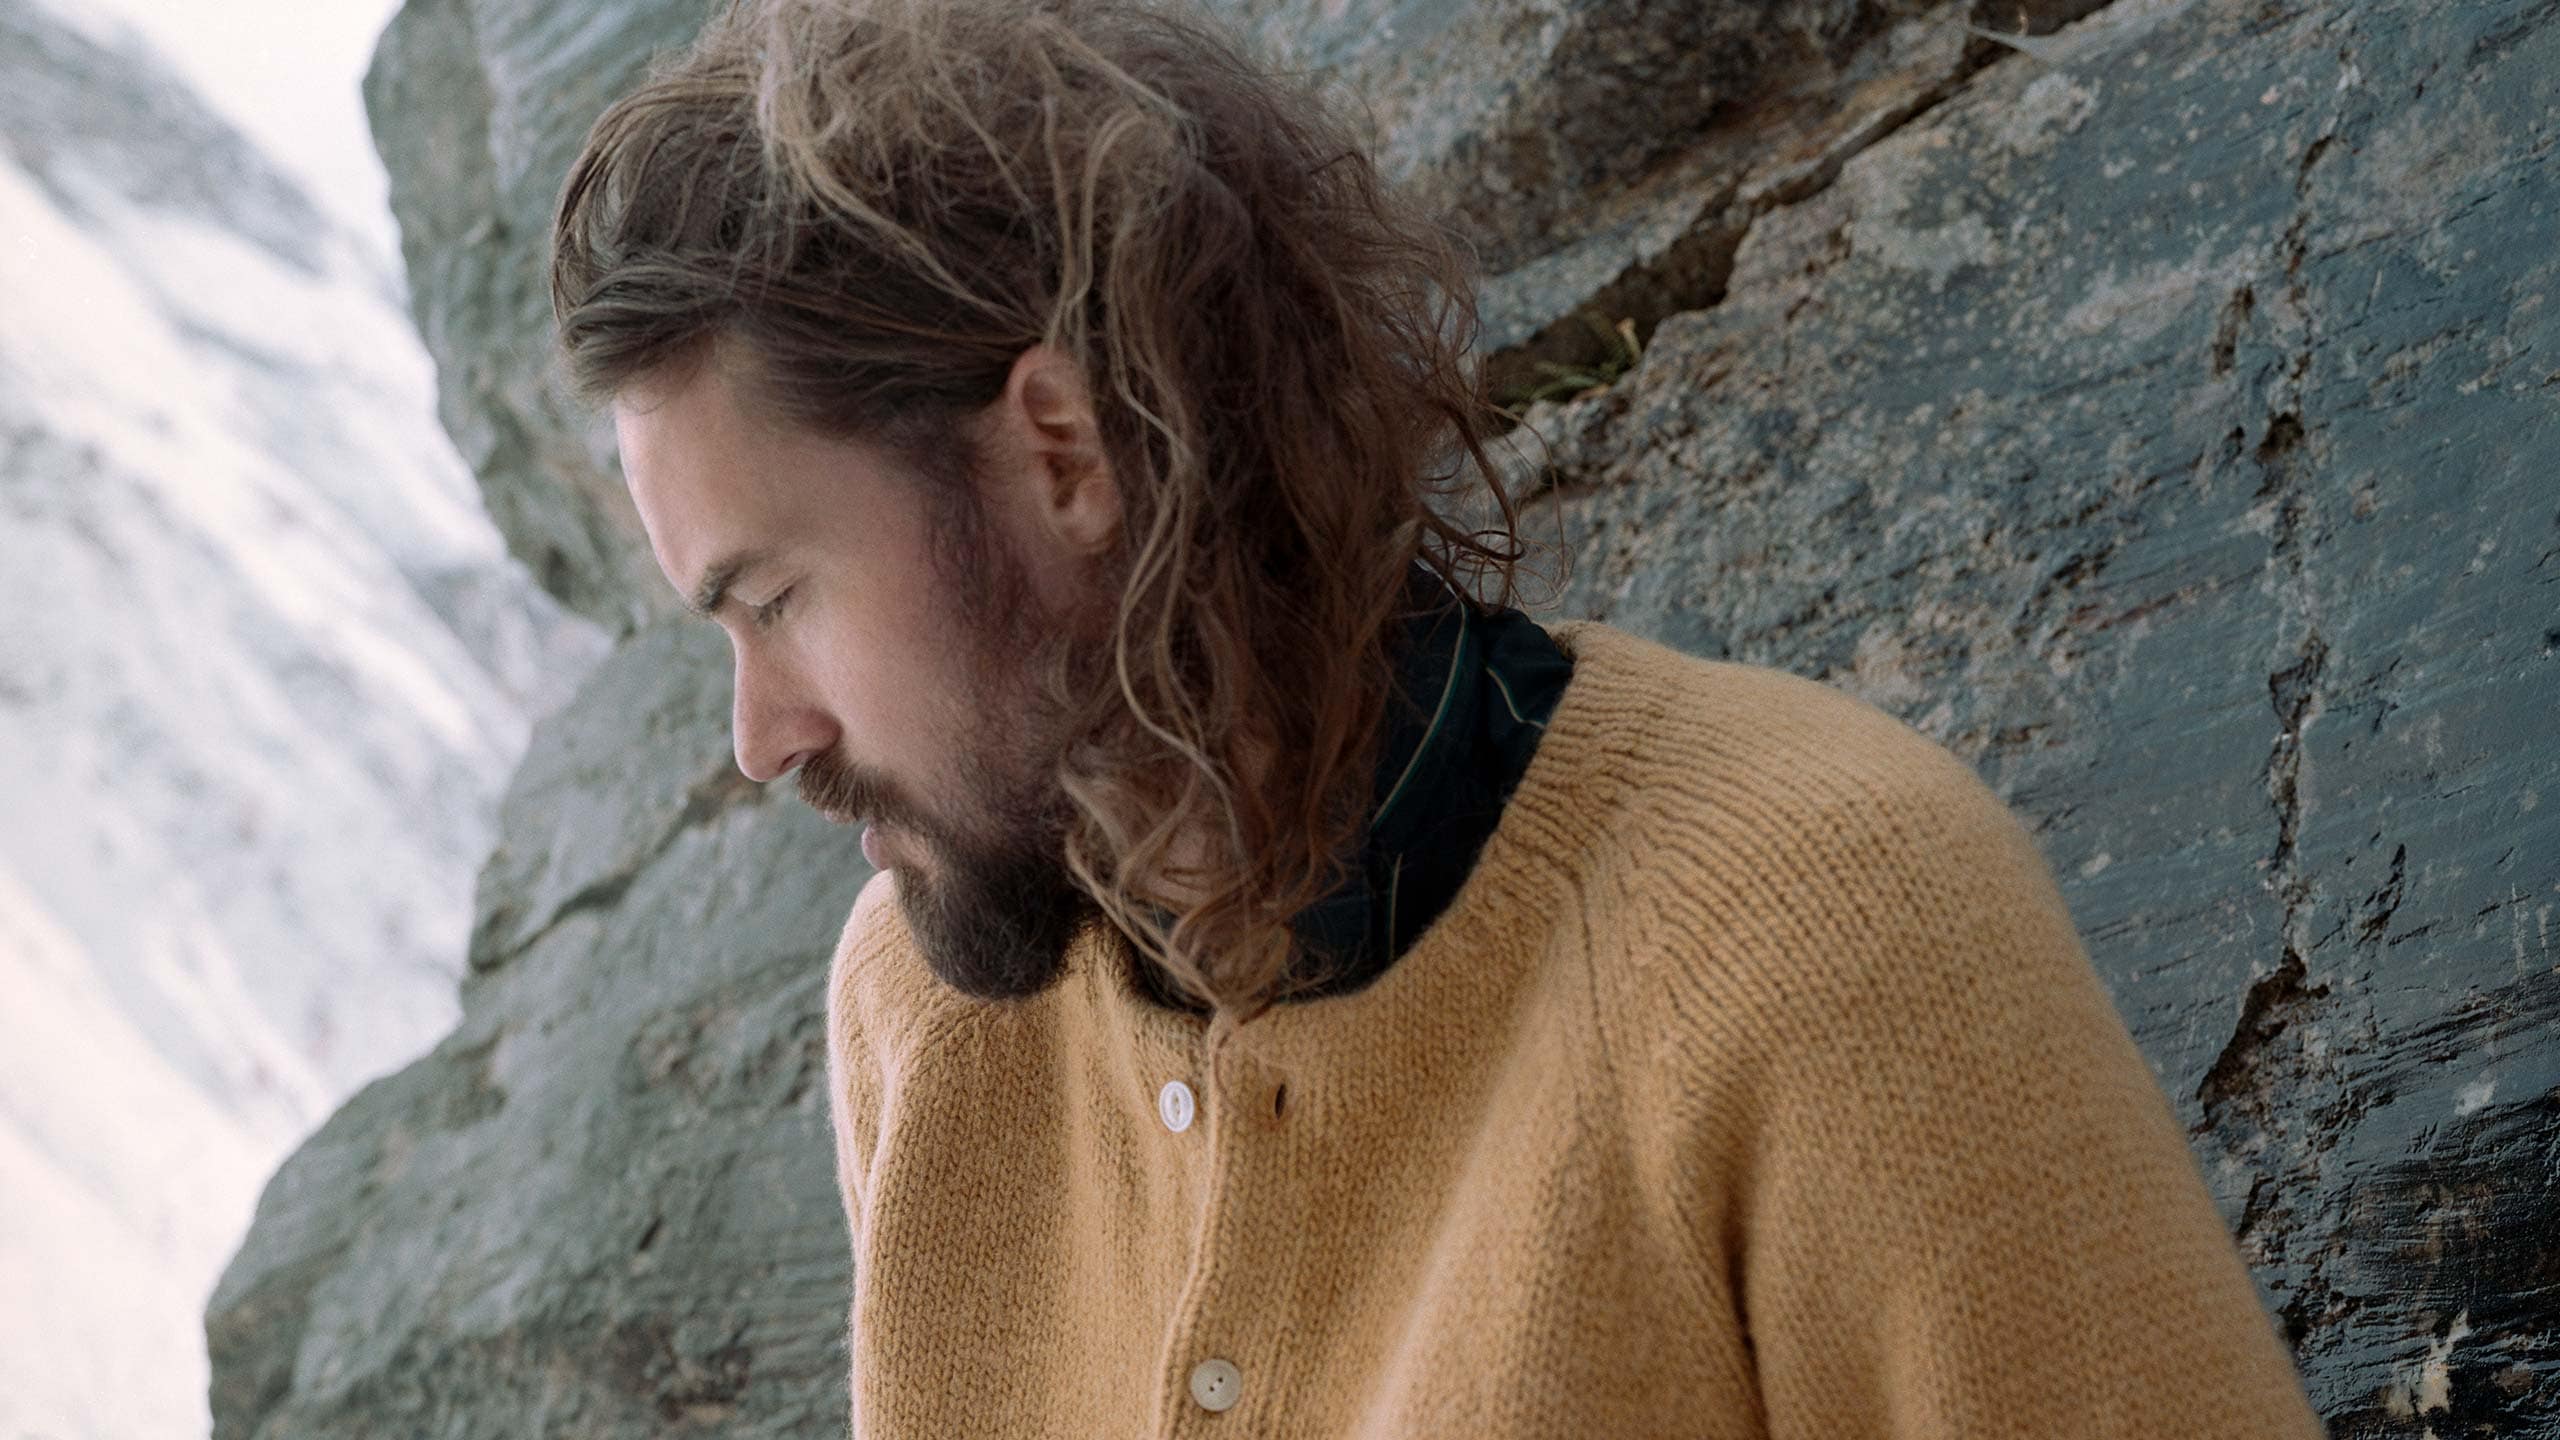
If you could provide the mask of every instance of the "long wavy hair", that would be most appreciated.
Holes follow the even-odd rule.
[[[1524,546],[1491,444],[1505,424],[1469,354],[1477,329],[1472,261],[1448,233],[1385,186],[1350,123],[1320,89],[1263,68],[1207,17],[1127,0],[733,0],[598,119],[568,175],[553,225],[550,285],[567,387],[591,406],[721,343],[750,354],[754,404],[812,431],[884,444],[967,505],[962,422],[999,397],[1015,357],[1037,342],[1058,347],[1085,372],[1121,500],[1124,532],[1109,569],[1118,591],[1099,694],[1053,695],[1077,720],[1057,778],[1074,811],[1062,861],[1110,919],[1187,993],[1242,1020],[1311,982],[1293,959],[1288,919],[1342,881],[1366,820],[1405,584],[1420,562],[1476,607],[1511,603]],[[1212,863],[1180,873],[1202,900],[1169,917],[1132,895],[1185,833],[1211,836]]]

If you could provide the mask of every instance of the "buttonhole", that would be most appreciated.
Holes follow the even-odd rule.
[[[1272,1103],[1272,1112],[1275,1119],[1280,1118],[1284,1111],[1286,1095],[1286,1085],[1284,1081],[1274,1089]]]

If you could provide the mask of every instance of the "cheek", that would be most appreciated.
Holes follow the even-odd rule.
[[[846,734],[846,745],[853,758],[916,783],[946,772],[952,752],[968,744],[979,720],[957,646],[938,642],[932,631],[866,627],[849,628],[820,664],[824,691]]]
[[[822,654],[823,687],[844,731],[846,753],[924,791],[945,789],[965,754],[1003,738],[988,727],[1006,725],[1000,694],[1004,677],[982,674],[984,667],[1003,667],[1009,656],[980,654],[987,646],[971,633],[947,589],[953,581],[933,566],[925,537],[912,534],[906,547],[885,529],[873,536],[860,566],[848,565],[833,575],[807,617],[816,623],[804,635]]]

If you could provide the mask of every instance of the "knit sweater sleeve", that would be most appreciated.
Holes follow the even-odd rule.
[[[2116,1012],[2033,839],[1963,761],[1899,725],[1863,736],[1856,757],[1820,756],[1821,776],[1791,790],[1793,837],[1769,840],[1758,883],[1784,896],[1771,921],[1718,935],[1720,956],[1685,970],[1697,990],[1662,1007],[1691,1022],[1665,1043],[1693,1116],[1678,1182],[1712,1285],[1743,1324],[1772,1440],[1994,1440],[2070,1436],[2085,1440],[2313,1440],[2323,1432],[2161,1087]]]
[[[871,1052],[863,1021],[872,968],[883,942],[893,900],[888,877],[876,874],[863,888],[841,934],[830,963],[825,1000],[825,1035],[829,1117],[838,1187],[851,1237],[859,1245],[865,1180],[876,1135],[879,1103],[878,1060]]]

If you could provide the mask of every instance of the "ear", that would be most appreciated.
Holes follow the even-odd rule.
[[[1042,343],[1026,350],[1014,361],[999,406],[1015,452],[1023,463],[1020,478],[1030,493],[1017,497],[1031,519],[1055,541],[1079,554],[1105,548],[1117,535],[1121,521],[1120,499],[1082,368],[1063,352]]]

